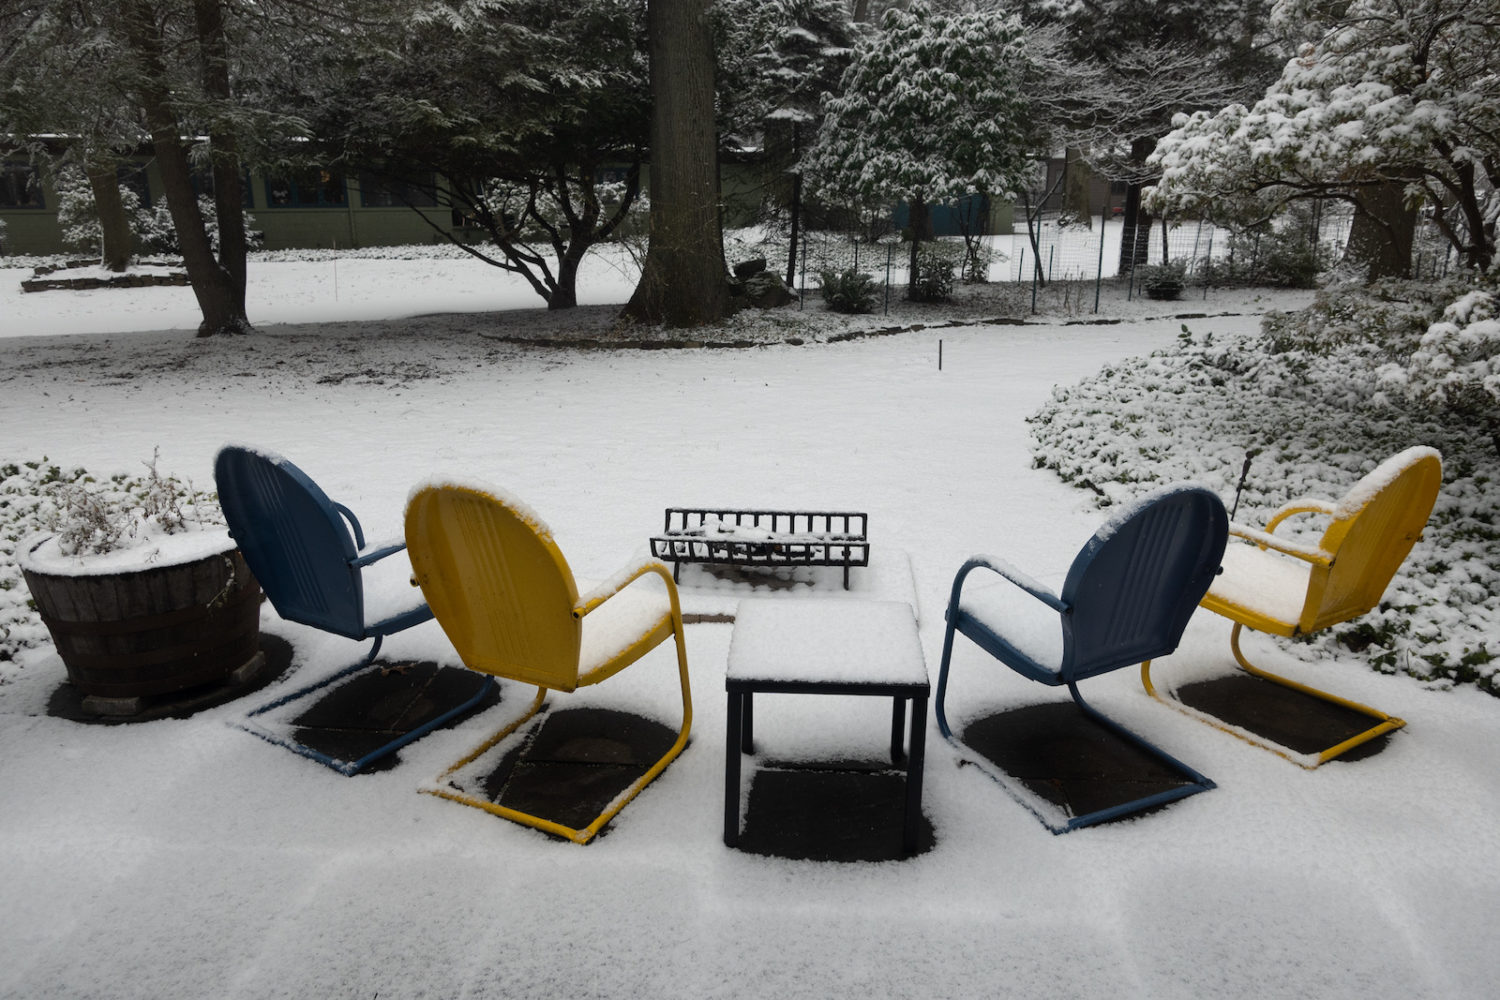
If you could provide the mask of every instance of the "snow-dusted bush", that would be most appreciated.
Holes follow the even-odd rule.
[[[1279,226],[1268,222],[1230,233],[1228,257],[1204,261],[1204,279],[1216,285],[1246,285],[1309,289],[1316,288],[1319,276],[1332,263],[1333,251],[1309,238],[1308,233],[1311,226],[1310,212],[1293,209]]]
[[[942,243],[922,249],[917,256],[917,269],[911,280],[908,297],[914,302],[946,302],[952,299],[955,273],[955,263],[946,245]]]
[[[175,255],[180,254],[175,225],[168,205],[164,199],[157,202],[151,210],[142,212],[132,217],[132,226],[141,252]],[[219,251],[219,229],[215,204],[209,195],[200,195],[198,199],[199,210],[204,220],[205,230],[214,253]],[[256,229],[257,223],[254,216],[247,212],[244,216],[247,250],[257,250],[264,244],[264,233]]]
[[[1174,300],[1179,298],[1184,287],[1185,275],[1185,266],[1181,263],[1174,262],[1165,264],[1151,265],[1140,265],[1135,268],[1135,280],[1148,297],[1157,300]]]
[[[1476,289],[1462,295],[1444,310],[1441,320],[1430,325],[1406,364],[1391,363],[1379,371],[1386,383],[1401,390],[1408,399],[1446,409],[1459,420],[1484,429],[1500,455],[1500,304],[1492,291]]]
[[[92,187],[82,169],[71,163],[58,168],[54,181],[58,206],[58,222],[65,246],[81,252],[97,254],[101,251],[102,232]],[[120,185],[119,193],[125,216],[138,243],[141,232],[149,223],[152,213],[142,207],[138,193],[127,185]]]
[[[1175,347],[1115,365],[1075,386],[1055,389],[1053,399],[1030,419],[1036,464],[1093,491],[1102,505],[1125,500],[1162,483],[1187,479],[1206,483],[1232,505],[1245,457],[1254,454],[1235,520],[1262,526],[1270,512],[1290,499],[1309,495],[1335,499],[1384,458],[1414,444],[1434,445],[1444,454],[1445,481],[1428,527],[1376,609],[1360,619],[1315,635],[1298,648],[1310,659],[1357,657],[1379,669],[1446,683],[1470,683],[1500,695],[1500,641],[1500,486],[1486,440],[1424,407],[1394,407],[1379,372],[1390,353],[1372,342],[1385,328],[1378,322],[1367,328],[1323,299],[1322,328],[1338,332],[1329,342],[1319,342],[1285,317],[1268,321],[1262,336],[1224,338],[1185,334]],[[1322,527],[1310,523],[1280,529],[1308,531]],[[1393,301],[1383,320],[1402,314]],[[1407,303],[1407,318],[1421,310]]]
[[[81,169],[73,165],[66,165],[58,169],[55,181],[58,199],[58,219],[66,245],[79,251],[98,253],[102,239],[99,219],[92,187]],[[149,208],[142,205],[139,194],[127,185],[120,185],[119,193],[137,252],[147,254],[180,254],[176,231],[167,202],[162,198]],[[209,195],[199,195],[198,202],[212,248],[218,252],[219,234],[215,204]],[[256,220],[247,212],[243,218],[247,231],[247,249],[258,249],[263,242],[263,234],[255,230]]]
[[[829,309],[835,312],[850,314],[860,314],[873,312],[876,300],[876,286],[874,278],[869,274],[856,271],[851,268],[840,271],[824,270],[820,275],[822,297]]]

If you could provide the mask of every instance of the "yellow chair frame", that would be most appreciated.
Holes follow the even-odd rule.
[[[1287,637],[1310,634],[1365,614],[1379,603],[1388,584],[1420,536],[1437,498],[1442,478],[1441,455],[1434,449],[1416,446],[1391,457],[1360,481],[1338,503],[1312,498],[1296,499],[1274,512],[1263,531],[1236,524],[1229,526],[1231,535],[1307,565],[1307,590],[1298,616],[1278,616],[1248,601],[1223,578],[1212,586],[1199,605],[1234,622],[1230,648],[1239,666],[1249,674],[1373,718],[1375,725],[1313,756],[1296,753],[1159,694],[1151,679],[1149,660],[1141,665],[1142,682],[1150,695],[1177,709],[1310,769],[1406,724],[1403,720],[1367,706],[1274,674],[1251,664],[1241,650],[1240,637],[1244,628]],[[1273,534],[1286,519],[1299,514],[1322,515],[1331,519],[1317,545],[1307,545]]]
[[[414,580],[466,666],[479,672],[538,686],[527,711],[444,771],[427,793],[475,807],[580,844],[586,843],[684,750],[691,726],[692,708],[680,602],[669,568],[655,560],[631,566],[581,597],[571,569],[545,524],[522,504],[488,487],[446,482],[417,488],[407,504],[405,529]],[[549,690],[568,691],[606,681],[671,636],[675,641],[684,713],[679,733],[671,748],[587,826],[576,829],[462,792],[445,783],[455,773],[509,737],[539,712]],[[665,582],[669,608],[660,616],[618,639],[617,648],[585,668],[582,658],[585,619],[635,582],[653,573]]]

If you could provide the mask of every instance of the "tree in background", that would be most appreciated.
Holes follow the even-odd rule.
[[[157,164],[180,251],[203,317],[199,335],[246,332],[246,235],[243,217],[245,151],[269,136],[299,135],[302,123],[272,111],[248,107],[237,98],[236,80],[242,78],[235,47],[246,46],[256,55],[273,39],[293,31],[306,40],[313,22],[344,25],[348,1],[328,0],[320,5],[290,0],[13,0],[0,8],[6,46],[0,53],[0,70],[7,85],[0,129],[19,135],[66,132],[68,152],[89,175],[99,208],[107,256],[115,256],[123,238],[112,233],[125,217],[114,182],[117,166],[144,144],[150,147]],[[212,186],[219,240],[214,246],[196,188]]]
[[[859,203],[907,201],[913,218],[910,269],[916,275],[924,208],[975,193],[1011,197],[1030,175],[1033,137],[1020,87],[1026,42],[1018,19],[991,11],[950,15],[933,12],[925,2],[914,0],[908,10],[889,9],[877,31],[859,41],[838,95],[825,102],[825,122],[804,162],[822,194],[832,200]]]
[[[758,148],[770,181],[764,202],[776,213],[785,212],[790,227],[786,284],[794,283],[804,187],[800,162],[804,144],[818,131],[823,93],[835,90],[852,53],[853,31],[843,0],[717,0],[711,11],[715,40],[718,123],[721,148]]]
[[[1147,259],[1152,220],[1141,204],[1142,193],[1156,175],[1147,158],[1177,113],[1217,107],[1262,91],[1275,65],[1278,38],[1265,30],[1271,0],[1022,0],[1014,4],[1036,39],[1034,60],[1039,69],[1029,90],[1059,149],[1066,148],[1071,162],[1085,161],[1126,186],[1120,273]]]
[[[1334,198],[1351,204],[1356,212],[1346,256],[1365,269],[1367,279],[1409,275],[1416,211],[1423,204],[1464,265],[1487,272],[1495,257],[1496,184],[1500,182],[1500,3],[1495,0],[1282,0],[1275,13],[1288,27],[1303,26],[1312,37],[1258,102],[1180,118],[1152,159],[1163,172],[1151,204],[1240,224],[1269,218],[1297,199]]]
[[[346,37],[338,49],[286,67],[267,86],[277,99],[302,109],[317,137],[310,150],[323,159],[382,178],[415,209],[432,206],[449,211],[488,236],[489,250],[423,214],[436,233],[481,260],[525,278],[552,310],[576,306],[576,273],[588,250],[620,231],[635,204],[647,138],[648,108],[644,52],[644,7],[638,0],[511,0],[413,3],[410,23],[387,38]]]
[[[126,81],[115,44],[103,20],[90,5],[47,2],[15,2],[0,5],[0,116],[0,141],[9,155],[25,155],[50,176],[56,188],[85,189],[92,231],[89,245],[100,250],[102,264],[110,270],[125,271],[132,256],[129,194],[119,189],[117,172],[144,137],[136,116],[123,95]]]
[[[714,111],[715,88],[713,39],[707,12],[708,0],[648,0],[649,77],[651,101],[650,242],[638,284],[623,312],[623,317],[642,323],[663,323],[672,327],[690,327],[718,321],[728,313],[728,286],[718,205],[717,141]]]

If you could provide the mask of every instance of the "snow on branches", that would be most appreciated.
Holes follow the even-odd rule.
[[[1322,0],[1282,0],[1274,10],[1278,25],[1304,26],[1313,37],[1285,67],[1280,78],[1252,108],[1234,104],[1218,112],[1179,116],[1151,158],[1163,175],[1148,202],[1154,211],[1204,213],[1229,222],[1267,218],[1287,202],[1298,197],[1342,197],[1358,202],[1363,192],[1392,183],[1404,186],[1408,202],[1437,207],[1433,219],[1468,265],[1486,270],[1494,257],[1494,226],[1500,205],[1493,192],[1500,173],[1500,0],[1358,0],[1333,6]]]
[[[1020,87],[1026,55],[1022,28],[1015,17],[980,11],[951,15],[933,12],[923,0],[915,0],[908,10],[888,9],[878,30],[860,41],[842,82],[842,93],[825,101],[826,122],[803,164],[824,195],[834,200],[861,203],[906,199],[937,203],[977,191],[1010,196],[1030,175],[1028,128]]]

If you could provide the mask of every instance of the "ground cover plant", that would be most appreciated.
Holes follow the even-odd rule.
[[[1261,334],[1216,337],[1204,323],[1183,324],[1178,343],[1147,356],[1127,359],[1078,384],[1055,388],[1052,400],[1030,419],[1036,463],[1095,493],[1104,506],[1168,481],[1193,478],[1233,499],[1248,457],[1250,466],[1238,496],[1237,521],[1258,527],[1282,503],[1305,494],[1335,499],[1383,458],[1414,444],[1433,445],[1445,455],[1444,484],[1428,528],[1374,612],[1293,646],[1308,660],[1356,655],[1378,669],[1440,683],[1470,683],[1497,695],[1500,622],[1500,484],[1494,443],[1458,410],[1435,405],[1421,392],[1410,397],[1392,389],[1408,384],[1406,361],[1426,371],[1417,347],[1455,289],[1401,285],[1329,291],[1308,311],[1268,316]]]

